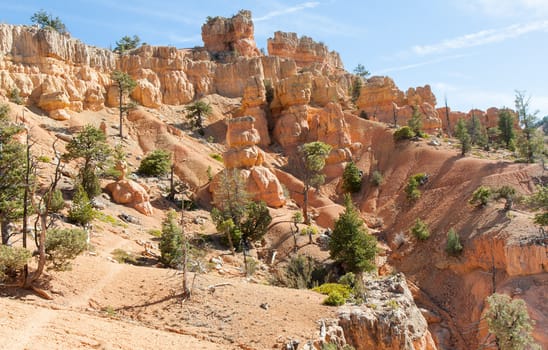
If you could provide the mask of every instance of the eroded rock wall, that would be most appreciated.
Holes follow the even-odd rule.
[[[382,350],[436,350],[436,346],[428,329],[428,325],[419,308],[415,305],[412,295],[402,273],[384,279],[366,280],[364,288],[367,294],[366,303],[358,306],[344,306],[339,309],[339,324],[343,329],[345,340],[357,350],[375,349]]]

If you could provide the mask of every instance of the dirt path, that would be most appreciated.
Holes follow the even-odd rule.
[[[25,304],[18,301],[0,298],[0,309],[3,310],[0,315],[0,348],[13,350],[54,349],[121,349],[125,350],[142,349],[200,349],[209,350],[226,348],[218,345],[197,339],[191,336],[147,328],[136,324],[89,315],[69,310],[56,310],[45,307]]]
[[[89,304],[93,297],[116,283],[117,278],[120,274],[127,273],[127,266],[105,261],[104,257],[86,257],[86,264],[94,260],[99,268],[93,271],[102,275],[97,279],[90,280],[84,289],[65,299],[60,298],[52,303],[39,302],[32,305],[16,300],[4,298],[0,300],[0,332],[0,349],[20,350],[33,349],[147,349],[153,348],[172,349],[220,349],[220,345],[196,339],[191,336],[148,328],[131,322],[110,319],[87,314],[85,309]],[[114,244],[114,248],[121,247],[123,241]]]

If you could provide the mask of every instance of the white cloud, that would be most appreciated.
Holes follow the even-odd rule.
[[[276,10],[269,12],[266,14],[260,17],[256,18],[254,18],[254,22],[258,22],[267,20],[276,17],[291,13],[292,13],[304,10],[305,9],[318,7],[317,6],[321,4],[318,2],[306,2],[292,7],[288,7],[281,10]]]
[[[535,17],[548,15],[548,1],[544,0],[457,0],[457,6],[462,6],[466,9],[474,13],[481,12],[486,15],[494,17],[513,17],[521,15],[531,15]]]
[[[416,54],[420,55],[437,54],[452,50],[472,47],[481,46],[488,44],[500,42],[510,39],[516,38],[528,33],[546,30],[548,30],[548,20],[544,20],[523,24],[517,24],[499,29],[488,29],[454,38],[444,40],[438,43],[430,45],[419,45],[413,46],[412,51]]]
[[[387,68],[372,72],[377,75],[383,75],[390,72],[401,71],[412,69],[420,67],[434,64],[457,59],[470,56],[472,56],[468,54],[460,54],[456,55],[445,56],[430,60],[411,64],[406,65]]]

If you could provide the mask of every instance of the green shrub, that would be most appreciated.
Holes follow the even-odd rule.
[[[23,99],[20,95],[20,91],[18,88],[14,88],[10,91],[9,96],[10,101],[18,105],[22,105],[24,104],[24,100]]]
[[[317,226],[311,225],[309,226],[303,227],[300,232],[301,235],[314,235],[318,234],[318,230]]]
[[[351,288],[353,288],[356,284],[356,276],[353,272],[349,272],[339,278],[338,283],[344,285],[348,286]]]
[[[167,151],[161,149],[157,149],[148,154],[141,162],[138,169],[138,173],[146,176],[152,176],[156,177],[165,175],[170,171],[171,163],[171,154]]]
[[[427,240],[430,236],[430,232],[428,227],[426,223],[419,218],[417,218],[414,225],[411,229],[412,234],[418,239],[421,240]]]
[[[322,294],[329,295],[335,292],[339,294],[345,299],[346,299],[350,296],[351,292],[351,288],[347,285],[342,284],[338,283],[326,283],[314,288],[311,290],[318,292]]]
[[[428,176],[424,173],[419,173],[414,175],[413,175],[409,178],[408,183],[405,189],[406,194],[408,200],[414,201],[420,198],[421,194],[421,191],[417,188],[422,185],[428,180]]]
[[[375,186],[380,186],[384,181],[384,179],[382,173],[376,170],[372,172],[371,179],[371,183]]]
[[[70,222],[81,225],[85,225],[92,221],[96,216],[96,212],[93,208],[87,194],[82,186],[78,185],[74,196],[73,201],[68,213],[68,218]]]
[[[534,219],[534,223],[539,225],[544,226],[548,225],[548,212],[543,212],[545,213],[541,213],[535,214]]]
[[[516,189],[511,186],[505,185],[495,190],[493,194],[496,194],[497,199],[501,198],[505,199],[506,203],[505,204],[505,210],[511,210],[513,205],[513,202],[516,196]]]
[[[69,261],[76,257],[86,249],[87,245],[87,234],[84,230],[78,229],[51,229],[53,230],[48,230],[46,238],[45,247],[46,253],[52,261],[53,265],[56,269],[64,269],[69,265]]]
[[[346,301],[346,297],[345,299],[338,291],[334,291],[328,294],[328,297],[322,302],[326,305],[333,306],[338,306],[342,305],[347,302]]]
[[[474,204],[481,207],[487,205],[491,198],[493,193],[492,192],[491,188],[490,188],[486,186],[479,186],[473,193],[472,197],[469,202],[469,203],[474,205]]]
[[[343,173],[343,188],[346,192],[350,192],[354,193],[359,191],[361,188],[362,177],[362,173],[355,164],[354,162],[349,162],[346,166]]]
[[[279,284],[290,288],[301,289],[311,288],[315,284],[322,283],[325,279],[325,271],[318,262],[309,256],[301,255],[296,255],[291,258],[284,270],[282,274],[277,276],[276,282]]]
[[[96,212],[95,218],[100,221],[108,224],[112,226],[115,226],[127,228],[128,226],[126,223],[110,215],[102,213],[103,212],[97,211]]]
[[[450,229],[448,233],[446,247],[446,251],[449,255],[454,256],[460,255],[463,249],[463,246],[461,245],[459,236],[454,229]]]
[[[212,153],[211,155],[210,153],[210,157],[222,163],[223,162],[223,158],[220,154],[216,153]]]
[[[162,231],[157,229],[149,229],[147,233],[153,236],[158,238],[161,237],[162,233]]]
[[[65,202],[61,190],[57,189],[52,193],[52,195],[49,210],[50,213],[57,213],[61,211],[65,206]]]
[[[119,263],[129,264],[134,265],[140,265],[140,264],[137,257],[133,254],[122,249],[118,248],[111,252],[111,254],[115,260]]]
[[[393,310],[397,310],[400,306],[398,302],[394,299],[390,299],[387,303],[386,305],[391,309]]]
[[[0,282],[7,280],[15,275],[17,271],[21,270],[28,262],[32,255],[30,251],[24,248],[19,247],[15,247],[4,245],[0,245]]]
[[[405,189],[405,190],[407,197],[408,200],[414,201],[420,198],[421,194],[420,190],[418,188],[419,184],[415,178],[411,176]]]
[[[526,199],[526,203],[535,209],[548,209],[548,186],[537,186],[537,191],[536,191],[530,196]]]
[[[395,141],[405,140],[414,138],[416,135],[414,131],[408,126],[404,126],[395,131],[393,136]]]
[[[417,137],[424,138],[426,135],[423,133],[422,128],[422,115],[419,110],[420,109],[416,106],[413,107],[413,112],[412,116],[408,121],[408,126]]]
[[[102,191],[100,183],[99,178],[94,170],[88,170],[82,169],[79,175],[80,179],[80,183],[81,183],[84,189],[87,194],[88,198],[92,198],[100,194]]]

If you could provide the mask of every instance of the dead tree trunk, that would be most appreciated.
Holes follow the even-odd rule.
[[[188,286],[188,242],[186,238],[185,231],[184,214],[185,212],[184,197],[182,201],[181,214],[181,227],[182,249],[183,249],[182,254],[182,260],[181,264],[183,275],[182,288],[183,286],[183,299],[190,299],[191,295],[191,292]]]

